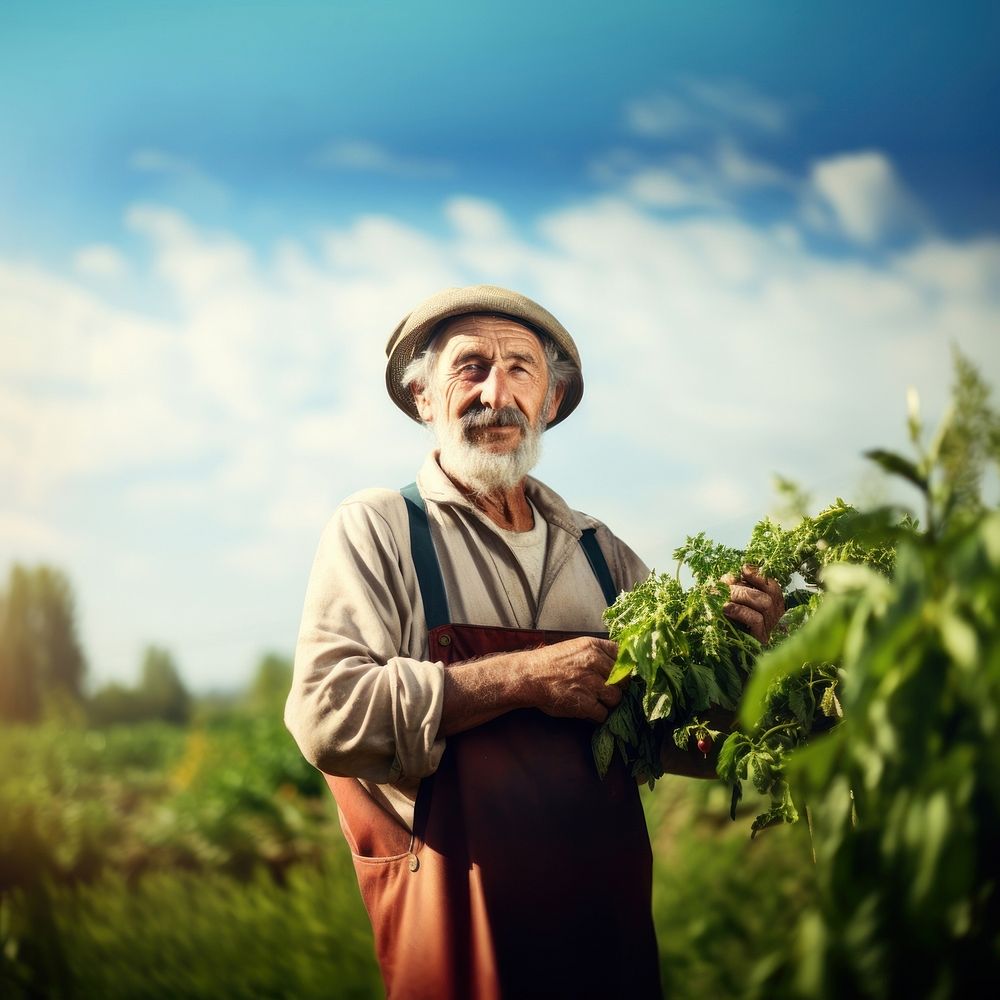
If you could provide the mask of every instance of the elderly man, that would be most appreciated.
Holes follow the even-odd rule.
[[[593,728],[621,698],[620,690],[606,684],[617,650],[603,633],[602,613],[616,594],[648,576],[647,566],[598,520],[570,509],[554,492],[530,476],[544,430],[566,418],[582,399],[583,383],[578,350],[566,329],[540,305],[519,294],[490,285],[441,291],[403,319],[388,343],[387,388],[397,406],[435,431],[437,445],[410,488],[359,492],[341,504],[323,535],[308,587],[286,720],[306,757],[329,777],[374,931],[378,957],[388,994],[406,997],[659,996],[658,960],[650,907],[651,852],[635,781],[618,760],[602,781],[589,749]],[[734,588],[729,613],[765,637],[779,612],[764,583]]]

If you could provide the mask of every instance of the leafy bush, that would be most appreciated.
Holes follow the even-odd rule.
[[[320,775],[304,761],[279,719],[233,715],[187,731],[160,723],[110,727],[105,730],[64,729],[53,725],[8,728],[0,732],[0,756],[8,764],[0,778],[0,889],[35,883],[48,875],[59,880],[89,880],[110,869],[132,877],[143,871],[169,867],[220,869],[247,874],[260,864],[277,873],[300,859],[316,857],[337,820]]]
[[[754,723],[770,687],[817,664],[838,664],[844,722],[788,762],[790,781],[813,813],[819,893],[800,921],[796,948],[777,953],[775,964],[790,970],[785,986],[807,996],[953,997],[1000,978],[1000,856],[996,848],[1000,809],[1000,512],[990,509],[980,493],[985,471],[1000,469],[1000,416],[988,406],[988,392],[971,367],[959,359],[954,409],[929,447],[924,448],[915,406],[909,419],[917,460],[882,451],[870,454],[884,469],[916,486],[924,502],[923,525],[901,540],[891,578],[859,566],[830,567],[824,577],[828,595],[819,610],[795,635],[761,660],[745,696],[743,722]]]

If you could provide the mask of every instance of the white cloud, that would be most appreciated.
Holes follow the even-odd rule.
[[[791,112],[786,103],[774,99],[763,94],[744,82],[736,80],[725,81],[701,79],[690,79],[685,82],[685,88],[693,102],[717,113],[723,120],[766,132],[779,133],[786,129]]]
[[[930,288],[947,295],[959,294],[994,298],[1000,295],[1000,238],[978,238],[967,243],[951,242],[938,238],[930,239],[895,258],[899,268]]]
[[[446,161],[402,155],[391,151],[376,143],[365,140],[345,139],[330,142],[311,159],[315,166],[324,168],[385,174],[414,179],[434,179],[451,177],[455,172],[454,164]]]
[[[74,269],[83,276],[109,280],[119,279],[125,275],[128,269],[126,260],[118,249],[106,244],[92,244],[79,249],[74,256],[73,261]]]
[[[4,565],[12,561],[25,561],[38,559],[51,560],[63,559],[73,550],[74,544],[73,538],[57,528],[46,518],[22,511],[11,511],[0,509],[0,556],[4,561]]]
[[[591,165],[590,172],[596,180],[650,207],[692,210],[717,210],[763,188],[784,189],[796,195],[800,183],[783,170],[746,152],[741,145],[730,139],[721,139],[705,152],[653,156],[619,148],[601,157]]]
[[[757,188],[773,186],[792,186],[793,182],[787,172],[769,163],[751,156],[735,142],[731,140],[721,140],[717,147],[715,155],[715,165],[720,177],[734,186],[740,188]]]
[[[716,522],[739,518],[749,507],[760,502],[760,497],[750,495],[745,482],[733,477],[720,474],[711,474],[691,487],[691,499],[705,511],[706,519]]]
[[[227,204],[229,195],[226,187],[194,161],[175,153],[153,147],[146,147],[134,151],[129,159],[129,166],[136,171],[146,174],[155,182],[161,196],[176,204],[181,204],[193,209],[214,208]]]
[[[142,148],[133,152],[128,163],[132,168],[140,171],[153,173],[172,174],[191,177],[201,176],[201,171],[194,162],[172,153],[153,148]]]
[[[215,298],[223,291],[236,285],[243,286],[252,267],[252,253],[247,245],[230,235],[211,235],[200,232],[179,212],[153,205],[138,204],[127,212],[126,222],[130,229],[146,237],[156,250],[155,269],[165,279],[184,304],[202,304],[206,297]]]
[[[496,205],[486,200],[464,196],[451,198],[445,206],[444,214],[460,236],[479,241],[503,242],[510,237],[511,231],[509,220]]]
[[[782,189],[798,199],[802,182],[791,176],[788,171],[750,152],[746,140],[785,132],[791,119],[791,105],[773,99],[738,81],[691,79],[681,81],[673,92],[656,94],[631,101],[625,107],[626,129],[647,141],[632,148],[617,148],[594,160],[589,171],[596,180],[653,208],[714,211],[728,207],[763,188]],[[678,152],[676,140],[683,140],[683,152]]]
[[[456,252],[456,260],[464,274],[488,276],[491,283],[518,287],[528,281],[535,266],[538,251],[519,238],[507,216],[494,204],[483,199],[461,196],[450,199],[445,205],[444,216],[452,226]]]
[[[730,135],[747,131],[775,134],[785,131],[791,118],[791,109],[788,104],[767,96],[744,82],[735,80],[686,79],[672,92],[663,92],[632,100],[625,105],[625,125],[632,133],[649,138],[669,138],[699,133]]]
[[[641,202],[654,207],[667,208],[715,208],[724,204],[722,198],[713,191],[713,185],[696,178],[686,179],[677,172],[664,168],[651,168],[637,172],[627,179],[626,189],[631,196]]]
[[[664,137],[686,132],[696,127],[699,123],[697,115],[688,103],[676,96],[665,94],[658,94],[643,98],[633,100],[626,105],[625,112],[626,125],[631,132],[648,137]]]
[[[67,480],[139,463],[165,460],[185,452],[199,438],[189,417],[166,401],[184,387],[178,384],[184,363],[166,326],[150,318],[114,308],[76,285],[31,266],[0,265],[0,353],[5,361],[0,382],[0,440],[9,445],[9,452],[0,445],[0,456],[11,477],[9,498],[27,504],[41,504],[57,492]]]
[[[814,164],[811,173],[811,183],[815,192],[832,212],[836,223],[845,235],[863,244],[872,244],[884,238],[912,228],[919,223],[919,211],[888,158],[876,151],[865,151],[827,158]]]

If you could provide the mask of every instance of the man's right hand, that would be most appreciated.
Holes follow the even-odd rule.
[[[444,703],[439,734],[445,736],[464,731],[514,709],[534,707],[554,717],[576,718],[602,723],[622,696],[620,687],[605,684],[617,658],[617,644],[609,640],[593,637],[579,637],[534,649],[500,654],[453,665],[445,669]]]
[[[622,698],[621,689],[616,685],[609,686],[606,682],[616,660],[618,647],[616,642],[596,637],[577,637],[520,654],[530,659],[527,665],[531,686],[529,696],[533,706],[552,716],[584,719],[601,724]]]

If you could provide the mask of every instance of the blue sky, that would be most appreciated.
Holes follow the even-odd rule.
[[[0,561],[53,561],[72,576],[93,680],[132,678],[145,642],[170,646],[191,686],[201,689],[240,684],[264,649],[290,649],[312,550],[326,516],[339,499],[364,486],[406,483],[430,441],[391,407],[381,387],[381,348],[397,319],[442,285],[488,280],[524,289],[558,314],[579,339],[588,378],[584,406],[548,440],[540,472],[577,507],[602,516],[659,569],[685,534],[703,529],[736,543],[773,503],[772,474],[799,479],[821,502],[838,493],[863,502],[880,494],[858,455],[867,446],[902,443],[906,386],[916,386],[932,419],[946,400],[951,344],[957,344],[1000,384],[1000,69],[1000,17],[994,4],[716,3],[525,4],[379,3],[9,3],[0,15]]]

